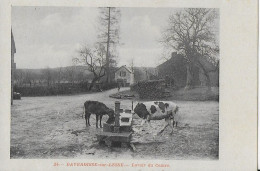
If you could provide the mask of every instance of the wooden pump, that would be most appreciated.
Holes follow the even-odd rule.
[[[117,101],[115,103],[115,119],[114,132],[119,133],[120,123],[119,124],[120,110],[120,103],[121,102]]]

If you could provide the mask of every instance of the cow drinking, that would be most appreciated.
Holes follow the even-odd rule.
[[[91,114],[95,114],[96,116],[96,128],[98,128],[98,119],[100,122],[100,128],[102,128],[102,123],[101,125],[102,117],[102,116],[107,114],[109,117],[109,119],[107,121],[109,124],[113,122],[114,122],[115,117],[114,114],[114,110],[113,110],[109,108],[104,104],[100,102],[96,101],[86,101],[84,104],[84,111],[86,123],[86,126],[90,126],[89,119]]]
[[[160,120],[165,119],[166,123],[165,127],[161,130],[158,134],[163,132],[166,128],[166,127],[170,126],[172,129],[171,135],[173,132],[173,128],[176,123],[176,127],[177,126],[177,122],[174,118],[178,111],[178,106],[174,103],[170,101],[151,101],[149,102],[138,103],[134,109],[134,111],[139,117],[143,119],[141,125],[142,125],[147,122],[148,122],[150,126],[150,120]],[[173,120],[173,124],[171,124],[171,120]]]

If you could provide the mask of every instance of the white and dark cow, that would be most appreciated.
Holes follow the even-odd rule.
[[[114,110],[113,110],[109,108],[104,104],[100,102],[96,101],[86,101],[84,104],[84,111],[86,123],[86,126],[90,126],[89,119],[91,114],[95,114],[96,116],[96,128],[98,128],[98,119],[100,122],[100,128],[102,128],[102,123],[101,123],[103,114],[104,115],[108,115],[109,117],[106,123],[112,124],[111,123],[115,121],[115,116]]]
[[[150,120],[160,120],[165,119],[166,123],[166,124],[164,127],[158,134],[162,133],[166,128],[166,127],[170,126],[172,129],[171,135],[173,132],[173,128],[175,124],[177,127],[177,120],[173,118],[176,116],[176,115],[178,111],[178,106],[174,103],[170,101],[150,101],[148,102],[139,103],[135,106],[134,111],[139,117],[143,119],[141,125],[145,124],[144,123],[148,122],[151,127]],[[171,120],[173,120],[173,122],[171,125]]]

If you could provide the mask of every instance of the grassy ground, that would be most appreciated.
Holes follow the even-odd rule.
[[[14,158],[97,158],[118,159],[122,158],[137,159],[218,159],[219,145],[219,103],[216,101],[175,101],[180,107],[181,118],[179,127],[175,129],[173,136],[169,135],[171,129],[167,129],[164,133],[158,136],[153,136],[164,126],[164,121],[151,121],[153,129],[149,129],[145,125],[145,130],[140,133],[134,132],[133,137],[137,151],[133,152],[130,148],[116,148],[118,147],[109,148],[102,144],[100,145],[96,140],[95,116],[91,115],[90,121],[91,127],[86,127],[84,118],[82,120],[83,104],[86,100],[96,100],[101,101],[111,108],[114,108],[114,104],[115,100],[121,100],[121,108],[127,109],[131,109],[131,100],[109,98],[109,95],[117,92],[117,89],[108,91],[99,93],[67,96],[31,97],[23,97],[22,100],[15,100],[11,110],[11,140],[10,157]],[[134,116],[134,124],[133,129],[136,130],[141,121],[137,116]],[[107,117],[103,117],[103,122],[107,121]],[[134,106],[137,102],[138,101],[134,101]],[[122,91],[128,90],[123,88]]]
[[[219,99],[219,88],[217,87],[212,87],[210,92],[207,87],[195,87],[195,88],[188,90],[184,90],[184,88],[182,88],[176,91],[171,90],[172,97],[170,97],[170,99],[175,100],[180,100],[197,101],[204,101],[211,100],[218,101]]]
[[[184,88],[178,89],[179,90],[167,89],[170,91],[171,97],[168,97],[164,99],[160,99],[163,100],[172,100],[191,101],[206,101],[210,100],[217,101],[219,100],[219,88],[217,87],[212,87],[210,92],[206,87],[195,87],[195,88],[188,90],[184,90]],[[128,90],[119,92],[116,93],[111,95],[111,97],[117,97],[125,98],[126,95],[134,96],[135,97],[131,99],[138,100],[140,100],[139,97],[138,93],[133,91]],[[149,100],[148,98],[147,100]]]

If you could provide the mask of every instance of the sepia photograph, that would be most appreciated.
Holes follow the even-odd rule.
[[[11,102],[10,145],[10,159],[137,159],[184,160],[219,160],[219,104],[220,40],[219,32],[220,12],[218,8],[187,8],[117,7],[85,7],[11,6]]]

